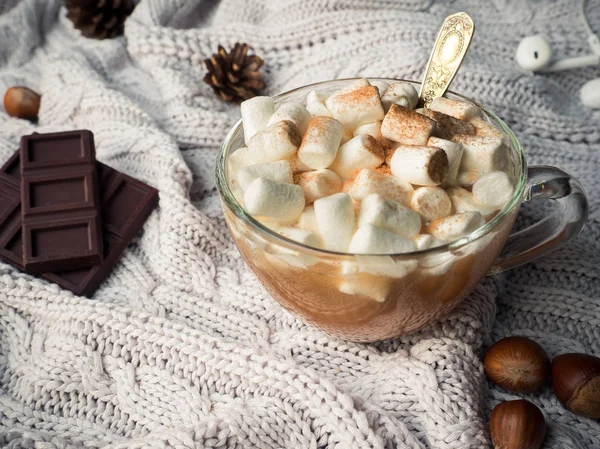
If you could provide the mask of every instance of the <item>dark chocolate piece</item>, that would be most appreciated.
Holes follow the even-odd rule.
[[[102,193],[102,212],[104,220],[103,232],[104,250],[104,260],[100,265],[90,268],[85,268],[41,274],[42,278],[50,281],[81,296],[91,296],[113,269],[122,253],[141,227],[157,203],[159,191],[102,163],[97,163],[97,167],[100,189]],[[23,270],[21,262],[21,226],[20,213],[9,217],[9,213],[5,213],[10,207],[5,207],[5,196],[20,199],[19,189],[19,156],[18,151],[0,170],[0,258]],[[20,210],[19,202],[16,211]]]
[[[100,199],[96,169],[95,150],[92,132],[85,130],[45,134],[34,134],[22,137],[20,150],[21,170],[21,201],[23,256],[23,265],[26,271],[31,274],[93,266],[99,264],[103,259]]]

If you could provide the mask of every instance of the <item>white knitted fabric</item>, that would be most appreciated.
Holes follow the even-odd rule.
[[[587,53],[584,29],[574,0],[532,1],[332,0],[142,0],[126,25],[126,38],[100,42],[80,38],[55,0],[4,0],[0,2],[0,96],[9,85],[24,84],[44,94],[38,126],[0,114],[0,157],[3,162],[17,147],[21,134],[87,127],[95,133],[98,159],[160,189],[160,205],[93,299],[80,298],[0,263],[0,446],[14,448],[382,448],[490,448],[487,418],[494,404],[516,396],[486,384],[480,360],[483,350],[494,340],[510,334],[528,335],[540,342],[551,356],[567,350],[600,354],[600,124],[600,114],[580,108],[578,87],[600,74],[598,67],[550,75],[521,74],[512,59],[521,36],[545,32],[558,56]],[[237,108],[219,102],[203,82],[203,61],[221,44],[227,47],[238,41],[249,42],[266,61],[265,78],[271,95],[314,81],[357,76],[420,78],[443,16],[463,9],[473,15],[477,28],[471,50],[453,86],[497,111],[521,137],[530,162],[557,164],[580,177],[588,191],[592,211],[585,232],[565,249],[496,279],[485,279],[456,311],[421,332],[372,346],[335,340],[298,321],[271,299],[246,267],[227,233],[216,194],[213,171],[218,145],[239,115]],[[526,397],[544,409],[549,429],[544,448],[600,448],[600,423],[565,412],[547,387],[541,394]],[[600,33],[600,0],[590,0],[587,9],[592,28]],[[531,223],[540,209],[524,207],[522,224]]]

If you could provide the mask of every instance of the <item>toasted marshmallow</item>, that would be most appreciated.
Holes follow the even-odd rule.
[[[474,127],[476,136],[485,137],[492,137],[500,139],[505,140],[506,136],[497,128],[483,118],[481,117],[476,117],[470,120],[470,122]]]
[[[293,174],[311,171],[312,169],[304,164],[299,158],[297,152],[290,157],[286,160],[290,163],[291,169]]]
[[[412,110],[416,107],[419,97],[417,91],[410,83],[400,82],[390,84],[382,96],[382,101],[385,111],[389,110],[392,104],[396,104]]]
[[[472,194],[475,200],[491,208],[499,209],[509,202],[514,192],[514,187],[512,181],[506,172],[496,171],[482,175],[473,185],[472,190]]]
[[[342,252],[347,252],[355,227],[355,218],[354,209],[351,197],[345,193],[338,193],[327,197],[319,199],[314,202],[314,209],[319,231],[323,241],[324,248],[335,251]]]
[[[462,144],[464,149],[460,167],[460,171],[472,171],[482,173],[486,173],[492,171],[502,170],[507,163],[509,157],[507,147],[503,144],[502,140],[494,137],[482,137],[462,135],[458,135],[453,138],[453,141]]]
[[[442,189],[438,187],[419,187],[414,193],[411,202],[412,209],[422,216],[425,221],[432,221],[450,215],[452,208],[452,203],[447,193]]]
[[[456,184],[460,186],[467,187],[471,187],[477,180],[481,175],[481,173],[477,172],[464,171],[459,173],[456,180]]]
[[[404,180],[412,184],[426,186],[439,185],[445,180],[449,170],[449,165],[448,158],[444,150],[436,147],[404,145],[397,148],[392,157],[390,163],[391,172],[396,177]]]
[[[249,185],[257,178],[264,178],[281,183],[293,183],[291,167],[288,161],[284,160],[260,164],[258,164],[244,167],[239,170],[236,179],[238,184],[242,190],[246,190]]]
[[[252,215],[276,219],[283,222],[293,221],[299,217],[305,205],[304,193],[301,187],[291,184],[280,183],[264,178],[257,178],[249,185],[244,194],[244,204],[246,211]]]
[[[307,127],[312,117],[309,111],[304,106],[297,104],[291,104],[287,103],[279,106],[270,118],[267,127],[280,121],[286,120],[295,124],[301,135],[305,133]]]
[[[398,147],[398,146],[391,148],[387,148],[384,150],[385,154],[385,164],[389,166],[391,163],[392,158]]]
[[[343,186],[343,191],[347,192],[355,201],[362,201],[369,195],[375,193],[395,201],[409,208],[414,189],[408,182],[380,172],[372,169],[363,169],[353,178],[348,179]]]
[[[476,211],[480,213],[485,217],[488,217],[493,214],[496,210],[495,208],[489,207],[479,202],[473,197],[472,193],[460,187],[452,187],[446,190],[451,200],[455,212]]]
[[[250,140],[254,135],[268,126],[269,119],[270,119],[274,112],[274,103],[272,97],[262,96],[257,96],[245,101],[241,103],[241,113],[244,132],[245,143],[248,144]]]
[[[463,148],[461,144],[447,140],[435,137],[430,137],[428,140],[427,145],[437,147],[442,149],[445,151],[448,158],[448,173],[444,182],[445,185],[455,185],[463,153]]]
[[[248,149],[254,158],[262,163],[275,161],[289,158],[295,154],[301,141],[301,137],[296,126],[292,122],[286,121],[280,121],[258,132],[252,137],[248,143]]]
[[[356,254],[397,254],[410,252],[416,250],[416,244],[411,240],[382,228],[367,223],[358,228],[352,237],[348,252]]]
[[[294,178],[295,183],[303,189],[307,205],[315,201],[315,200],[341,192],[342,186],[342,181],[336,173],[328,169],[321,169],[317,170],[296,174]]]
[[[420,234],[413,239],[419,251],[444,245],[446,242],[440,239],[435,238],[428,234]]]
[[[384,137],[400,144],[413,145],[426,145],[428,139],[435,128],[435,122],[429,118],[393,103],[382,122],[381,132]]]
[[[307,166],[313,169],[328,168],[335,159],[342,138],[343,130],[341,123],[334,118],[319,116],[312,119],[309,123],[298,152],[299,159]]]
[[[384,119],[384,113],[377,87],[368,85],[345,93],[341,91],[329,97],[326,102],[327,107],[334,117],[342,123],[344,127],[353,129],[361,125]]]
[[[468,212],[463,212],[433,221],[428,227],[428,232],[434,237],[449,242],[454,241],[469,234],[485,224],[485,220],[479,212],[473,211],[466,211]]]
[[[306,108],[313,117],[321,116],[328,117],[332,117],[332,115],[325,104],[326,95],[319,93],[315,91],[308,92],[306,99]]]
[[[313,232],[306,230],[293,227],[282,227],[278,228],[277,232],[286,237],[302,244],[316,248],[321,248],[322,244],[321,237],[317,234]]]
[[[377,140],[369,135],[364,134],[356,136],[340,147],[337,153],[336,158],[329,168],[335,172],[344,180],[354,175],[360,170],[364,168],[376,168],[384,162],[385,156],[383,149]]]
[[[462,134],[471,135],[475,135],[475,127],[470,123],[440,112],[425,108],[421,113],[435,121],[437,125],[436,128],[436,133],[441,137],[445,139],[451,139],[453,136]]]
[[[429,104],[429,109],[446,114],[461,120],[467,121],[480,116],[480,111],[476,105],[462,101],[449,99],[442,97],[437,97]]]
[[[414,238],[419,232],[421,228],[421,217],[415,212],[395,201],[385,198],[378,194],[370,194],[362,201],[358,215],[358,226],[361,227],[366,224],[371,224],[410,239]]]
[[[305,207],[297,221],[296,226],[302,229],[316,233],[319,233],[314,207],[311,205]]]

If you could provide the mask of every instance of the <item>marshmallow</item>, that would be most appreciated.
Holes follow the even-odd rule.
[[[307,166],[314,169],[327,168],[335,159],[341,140],[343,132],[343,128],[340,122],[333,118],[320,116],[312,119],[309,123],[298,152],[299,159]]]
[[[421,217],[415,212],[395,201],[384,198],[378,194],[370,194],[361,203],[357,221],[359,228],[366,224],[371,224],[410,239],[415,237],[419,232],[421,228]]]
[[[481,175],[480,173],[476,172],[470,172],[464,171],[466,172],[459,172],[458,176],[457,177],[456,184],[457,184],[464,187],[471,187],[477,180]]]
[[[355,177],[350,179],[344,183],[343,190],[349,194],[354,201],[361,201],[370,194],[375,193],[395,201],[409,208],[414,189],[408,182],[377,171],[372,169],[362,169]]]
[[[312,117],[309,111],[304,106],[297,104],[292,104],[286,103],[278,107],[270,118],[267,127],[280,121],[286,120],[295,124],[302,136],[305,132],[308,124]]]
[[[351,140],[353,136],[353,132],[351,129],[345,128],[343,132],[340,144],[342,145]]]
[[[397,254],[411,252],[416,250],[416,244],[411,240],[382,228],[367,223],[358,228],[352,237],[348,251],[355,254]]]
[[[384,150],[385,154],[385,164],[389,166],[391,162],[393,156],[397,149],[397,147],[393,147],[395,148],[387,148]]]
[[[505,167],[509,157],[507,147],[503,144],[502,140],[494,137],[483,137],[463,135],[458,135],[453,138],[453,141],[462,144],[464,149],[460,167],[460,171],[473,171],[483,173],[492,171],[501,170]]]
[[[281,235],[304,245],[316,248],[321,248],[322,244],[321,237],[317,234],[313,232],[307,230],[291,227],[282,227],[277,230]]]
[[[393,280],[386,277],[360,273],[352,276],[348,276],[341,279],[338,288],[340,292],[351,295],[356,295],[365,296],[368,298],[378,302],[385,302],[393,284]]]
[[[343,95],[355,91],[361,88],[371,86],[371,83],[366,78],[362,78],[353,81],[349,83],[342,88],[330,96]]]
[[[480,111],[478,107],[473,104],[462,101],[449,99],[442,97],[438,97],[433,99],[429,106],[429,109],[449,115],[458,119],[467,121],[480,116]]]
[[[244,167],[239,169],[236,180],[239,186],[242,190],[246,190],[249,185],[257,178],[264,178],[281,183],[293,183],[293,179],[290,164],[287,160],[279,161],[253,165]]]
[[[402,145],[397,148],[392,157],[390,163],[391,172],[396,177],[404,180],[412,184],[427,186],[438,185],[444,182],[449,170],[449,165],[448,158],[444,150],[436,147],[420,146]]]
[[[360,170],[364,168],[376,168],[384,162],[385,156],[383,149],[377,140],[373,137],[364,133],[353,138],[339,148],[336,158],[329,168],[336,172],[343,180],[354,175]]]
[[[412,110],[416,107],[419,97],[417,91],[411,84],[403,82],[397,82],[390,85],[386,90],[382,96],[382,102],[385,110],[388,111],[392,104],[396,104]]]
[[[428,231],[433,237],[450,242],[454,241],[469,234],[485,224],[485,220],[479,212],[473,211],[467,211],[436,220],[428,226]]]
[[[428,234],[420,234],[413,239],[419,251],[444,245],[446,242],[442,240],[435,238]]]
[[[305,207],[300,216],[296,224],[296,226],[300,228],[305,230],[310,231],[317,233],[319,232],[314,207],[311,205]]]
[[[353,134],[355,136],[366,134],[371,136],[375,138],[380,144],[384,148],[388,148],[392,147],[394,143],[382,136],[381,131],[381,121],[378,121],[362,125],[354,129]]]
[[[427,142],[427,145],[440,148],[444,150],[448,158],[448,173],[444,182],[447,185],[451,185],[455,184],[463,153],[463,149],[462,145],[454,142],[436,137],[430,137]]]
[[[470,122],[474,127],[476,136],[485,137],[493,137],[498,138],[504,140],[506,137],[504,133],[481,117],[476,117],[470,120]]]
[[[447,193],[442,189],[438,187],[422,187],[415,190],[411,202],[412,209],[422,216],[425,221],[432,221],[450,215],[452,208],[452,203]]]
[[[496,210],[478,202],[470,192],[460,187],[453,187],[446,190],[451,200],[455,212],[476,211],[485,217],[492,215]]]
[[[315,201],[315,200],[341,192],[342,186],[342,181],[336,173],[327,169],[321,169],[319,170],[296,174],[294,178],[295,183],[303,189],[307,205]]]
[[[428,109],[424,109],[422,114],[430,118],[436,122],[436,133],[441,137],[445,139],[450,139],[455,135],[465,134],[470,135],[475,135],[475,128],[472,124],[462,120],[456,119],[456,118],[446,114]]]
[[[394,103],[385,116],[382,123],[381,130],[382,135],[386,138],[399,143],[409,145],[426,145],[427,140],[435,128],[435,122],[429,118]]]
[[[346,93],[338,92],[327,99],[326,103],[327,107],[334,117],[342,123],[344,127],[353,129],[361,125],[384,119],[384,113],[377,88],[369,85]]]
[[[248,149],[254,159],[262,162],[271,162],[289,158],[295,154],[301,141],[301,137],[296,126],[292,122],[286,121],[280,121],[260,131],[253,136],[248,143]]]
[[[373,81],[369,81],[371,85],[376,86],[380,95],[381,96],[382,96],[389,86],[389,83],[385,81],[379,80],[371,80]]]
[[[262,96],[257,96],[240,103],[245,142],[248,143],[255,134],[267,127],[269,120],[274,112],[274,103],[272,97]]]
[[[285,222],[294,220],[300,216],[305,204],[304,193],[301,187],[291,184],[280,183],[264,178],[257,178],[249,185],[244,194],[244,205],[247,212],[253,215],[276,219]]]
[[[332,117],[331,112],[326,108],[325,101],[327,97],[323,94],[315,91],[308,92],[306,99],[306,108],[313,117],[319,116]]]
[[[473,184],[472,191],[473,197],[480,203],[493,208],[499,209],[509,202],[512,197],[514,192],[514,188],[511,180],[507,173],[500,171],[486,173],[482,176]]]
[[[287,160],[290,164],[292,172],[293,174],[311,171],[312,169],[304,164],[299,158],[297,153],[294,153],[291,157],[287,159]]]
[[[235,151],[230,154],[228,158],[228,163],[229,177],[233,178],[237,177],[237,174],[240,168],[250,165],[252,165],[253,161],[252,156],[249,151],[247,147],[241,147]]]
[[[345,193],[338,193],[327,197],[319,199],[314,202],[314,209],[318,227],[325,248],[331,250],[341,252],[347,251],[355,229],[355,218],[354,209],[351,197]]]

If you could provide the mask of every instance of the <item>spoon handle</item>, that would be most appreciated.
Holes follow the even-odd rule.
[[[426,108],[433,99],[443,95],[454,78],[469,47],[474,30],[474,23],[470,16],[464,12],[459,12],[446,18],[439,32],[429,59],[419,95]]]

